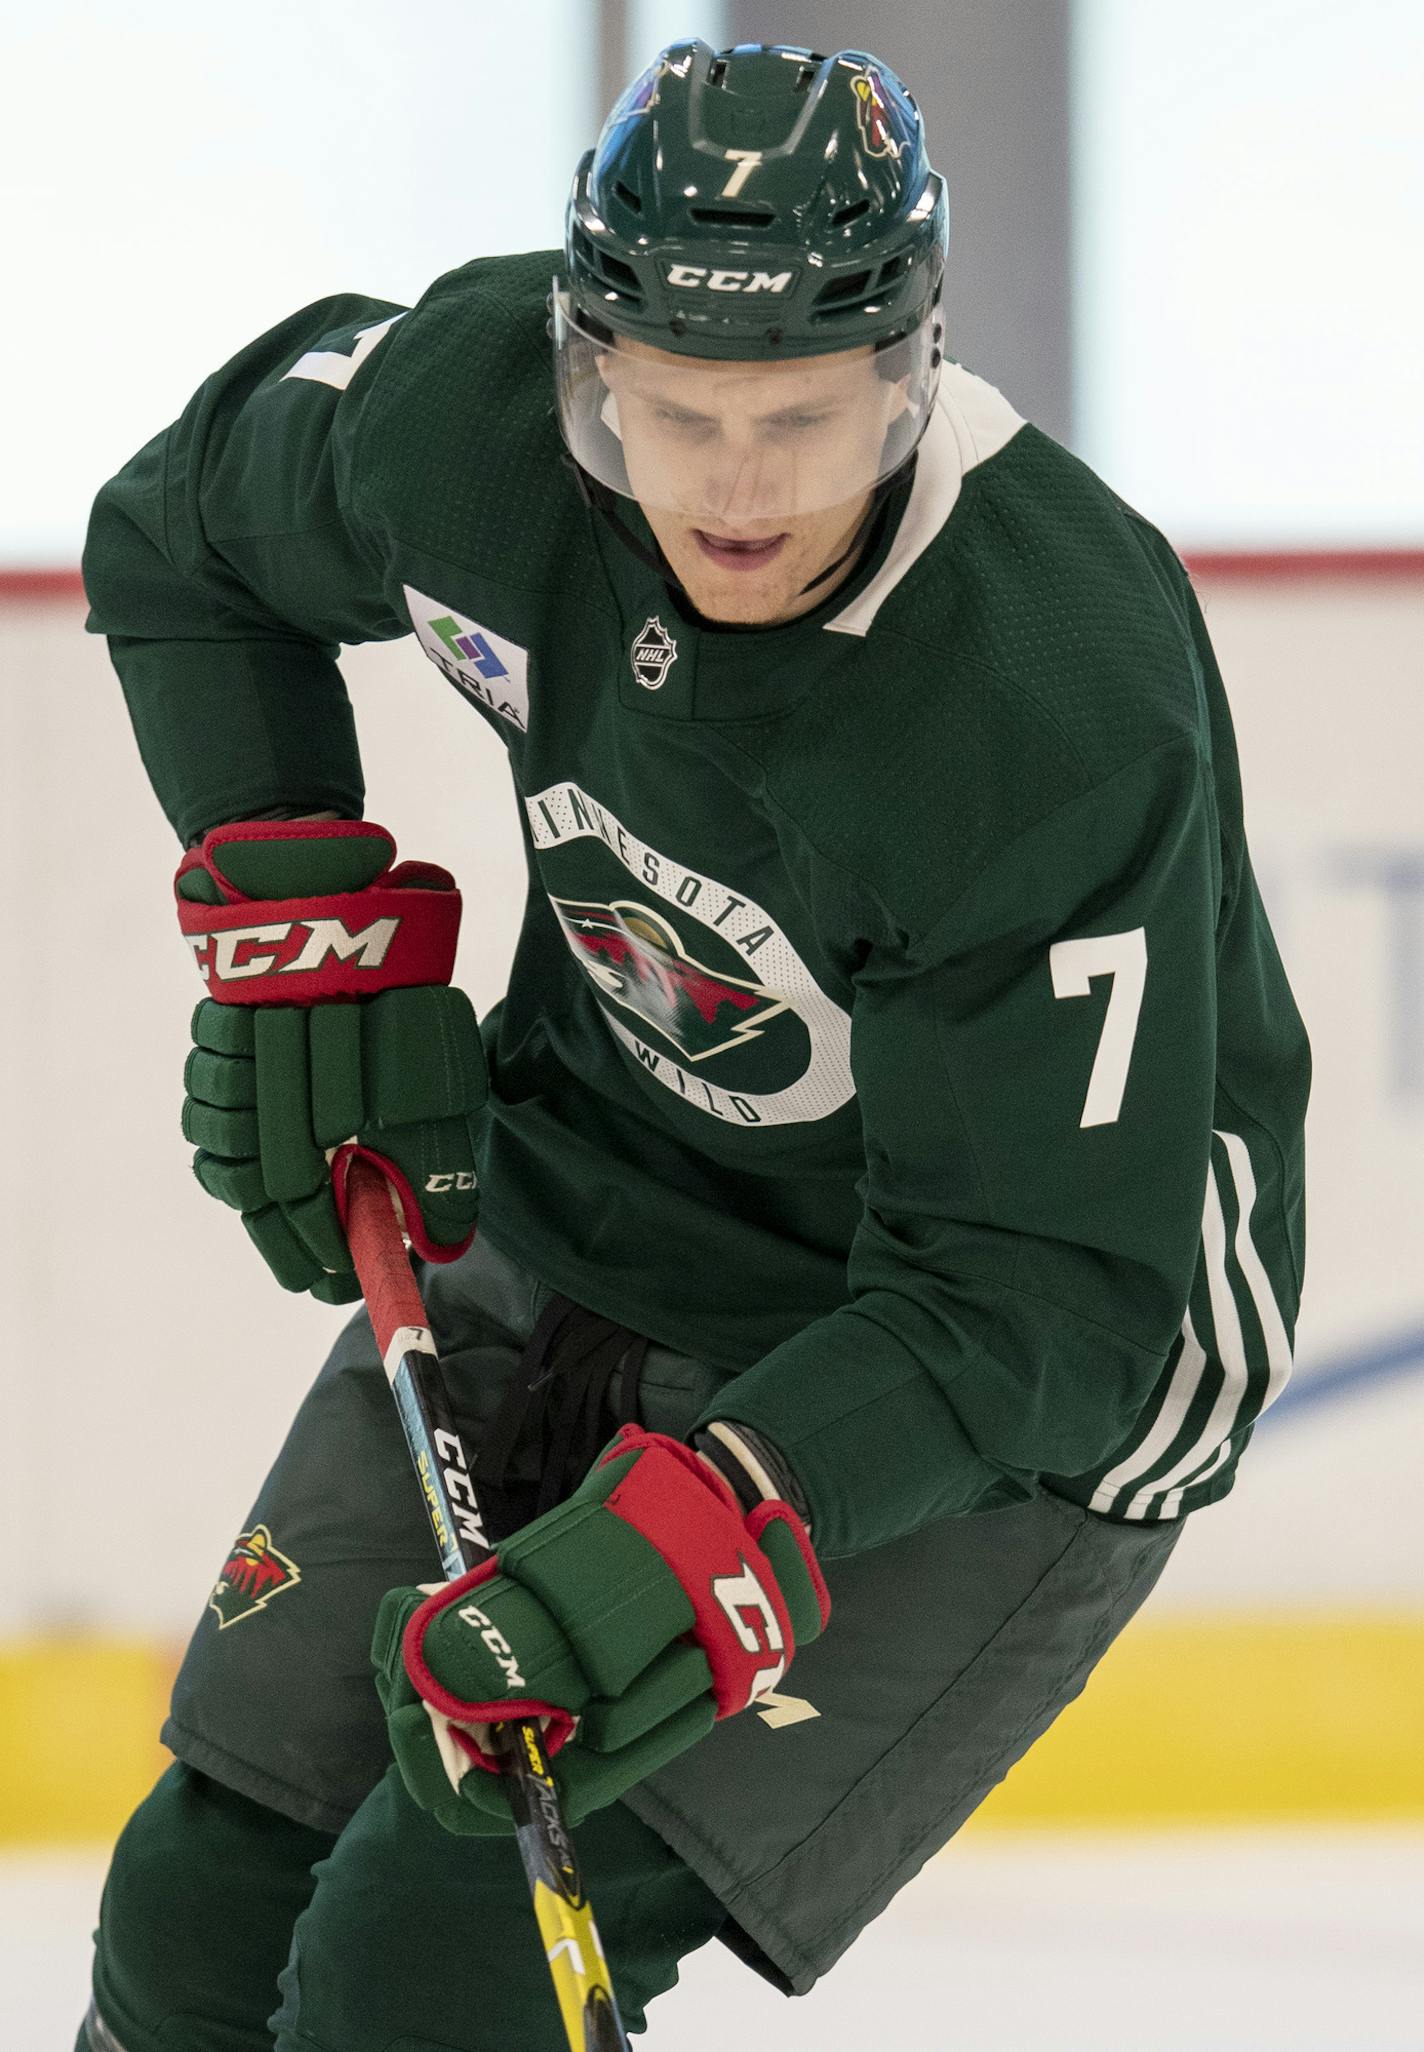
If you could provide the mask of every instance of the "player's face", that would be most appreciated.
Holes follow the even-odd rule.
[[[820,604],[841,578],[804,589],[848,548],[867,511],[889,425],[905,404],[904,386],[882,378],[869,346],[828,356],[751,364],[691,360],[637,342],[603,358],[600,371],[615,398],[629,484],[677,578],[703,617],[732,624],[772,625],[793,619]]]

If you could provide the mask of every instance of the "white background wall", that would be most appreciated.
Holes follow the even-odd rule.
[[[1403,0],[1074,0],[1074,273],[1077,448],[1182,547],[1417,542],[1424,533],[1424,273],[1415,255],[1424,236],[1424,7]]]
[[[0,1194],[0,1631],[73,1620],[179,1632],[197,1611],[295,1405],[344,1315],[278,1291],[233,1216],[197,1190],[177,1126],[188,1019],[199,990],[168,897],[176,849],[146,786],[103,644],[85,636],[74,605],[0,610],[0,873],[5,876],[0,1062],[9,1171]],[[1423,1322],[1424,1083],[1409,1032],[1417,1026],[1424,920],[1416,897],[1412,932],[1375,889],[1352,880],[1363,858],[1424,858],[1417,782],[1424,749],[1424,588],[1219,586],[1204,593],[1238,719],[1253,845],[1318,1061],[1310,1128],[1310,1248],[1300,1373]],[[1158,1601],[1193,1606],[1424,1598],[1424,1494],[1418,1488],[1424,1373],[1310,1412],[1260,1435],[1233,1498],[1193,1520]],[[362,732],[371,815],[393,825],[405,850],[446,862],[460,877],[468,903],[459,975],[482,1009],[500,993],[524,890],[503,751],[408,640],[349,652],[345,662]]]
[[[559,241],[570,173],[597,127],[596,9],[580,0],[538,0],[513,8],[481,0],[300,0],[250,0],[239,8],[196,7],[179,0],[100,8],[90,0],[51,0],[43,7],[7,11],[0,36],[0,189],[6,307],[0,323],[0,562],[77,563],[88,507],[100,483],[175,414],[205,375],[265,328],[324,295],[349,290],[409,303],[432,278],[475,255],[549,246]]]

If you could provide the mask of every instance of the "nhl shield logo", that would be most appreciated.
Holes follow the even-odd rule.
[[[215,1612],[220,1630],[266,1607],[274,1597],[299,1583],[302,1575],[296,1562],[276,1548],[266,1525],[258,1525],[237,1538],[209,1599],[209,1607]]]
[[[677,659],[676,643],[663,626],[659,617],[650,616],[631,648],[631,660],[634,676],[645,689],[654,690],[661,688],[671,664]]]

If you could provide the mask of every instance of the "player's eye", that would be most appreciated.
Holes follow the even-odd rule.
[[[655,419],[667,425],[686,431],[694,431],[711,427],[712,423],[707,416],[664,402],[655,404],[653,410]]]
[[[824,425],[834,418],[832,411],[824,410],[819,412],[800,412],[779,416],[776,423],[779,428],[793,432],[806,432]]]

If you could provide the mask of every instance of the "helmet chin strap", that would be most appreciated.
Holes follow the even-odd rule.
[[[587,472],[566,449],[561,458],[571,471],[584,504],[601,515],[623,545],[643,564],[656,574],[679,596],[697,611],[695,603],[655,540],[651,548],[629,526],[618,510],[618,494]],[[874,486],[866,509],[846,548],[796,594],[806,596],[830,579],[860,552],[888,496],[905,478],[914,461],[913,454],[901,468]]]
[[[904,474],[903,465],[901,470],[878,482],[873,489],[868,505],[845,550],[828,566],[802,588],[798,596],[806,595],[828,580],[860,552],[881,509],[894,486]]]

